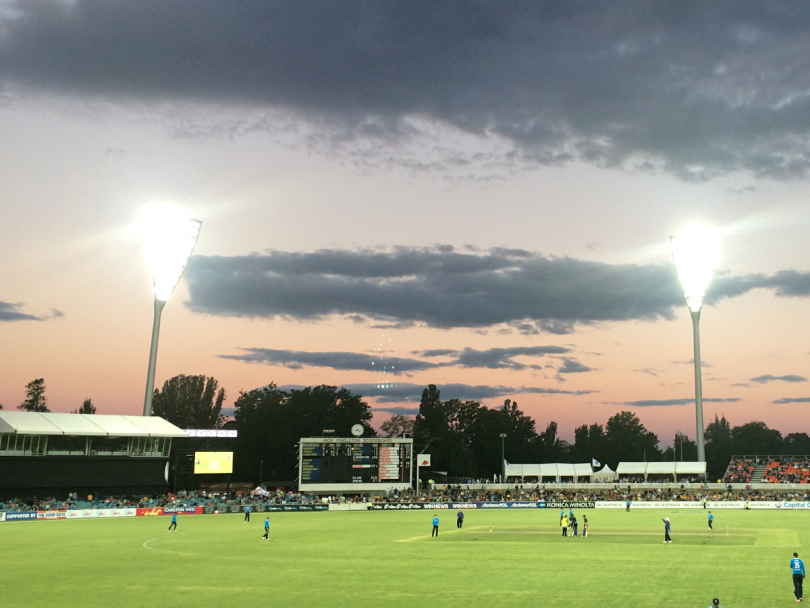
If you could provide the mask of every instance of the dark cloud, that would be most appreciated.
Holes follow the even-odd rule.
[[[773,401],[774,404],[779,404],[802,403],[810,403],[810,397],[804,397],[800,398],[781,398]]]
[[[440,384],[436,386],[440,389],[442,399],[482,400],[503,397],[510,397],[520,394],[551,394],[582,395],[591,394],[596,391],[585,390],[577,391],[570,391],[537,387],[516,387],[460,384]],[[347,384],[341,385],[358,395],[377,398],[378,402],[387,403],[419,402],[426,386],[422,384],[402,383],[361,383],[359,384]],[[285,385],[278,388],[286,391],[303,388],[301,385]]]
[[[671,361],[670,363],[678,365],[689,365],[694,366],[694,357],[693,359],[682,361]],[[713,367],[704,360],[701,360],[701,368],[710,368]]]
[[[343,370],[385,371],[396,375],[407,372],[429,370],[445,367],[481,368],[522,370],[527,368],[543,370],[542,366],[525,364],[514,361],[512,357],[521,356],[537,357],[549,354],[569,353],[569,349],[556,346],[529,347],[497,348],[485,350],[466,348],[461,351],[449,349],[437,349],[413,352],[424,357],[450,357],[450,361],[434,362],[417,359],[392,357],[378,354],[372,355],[348,352],[311,352],[258,348],[241,348],[244,354],[234,355],[219,355],[220,358],[256,363],[278,364],[293,369],[299,369],[304,366],[321,367]],[[575,369],[576,363],[565,358],[566,363],[563,367],[570,371],[561,373],[571,373],[575,371],[589,371],[589,368]]]
[[[567,358],[563,358],[563,365],[557,370],[559,374],[582,373],[591,371],[591,368],[577,361]]]
[[[485,350],[476,350],[468,347],[459,353],[455,363],[466,368],[480,368],[521,370],[526,368],[537,369],[542,369],[542,366],[524,364],[516,361],[512,358],[519,356],[536,357],[548,354],[563,354],[569,352],[569,349],[557,346],[538,346],[532,347],[493,348]]]
[[[386,412],[392,415],[401,415],[412,416],[418,414],[420,408],[416,407],[410,407],[392,406],[390,407],[376,407],[372,408],[372,413],[381,412]]]
[[[452,349],[428,349],[430,350],[417,351],[413,351],[413,355],[420,355],[424,357],[442,357],[452,355],[457,355],[459,351]]]
[[[563,257],[555,258],[523,251],[492,250],[482,253],[461,253],[448,246],[429,248],[395,248],[387,252],[373,251],[322,250],[310,253],[272,251],[244,256],[193,256],[185,273],[191,299],[187,305],[196,312],[226,316],[313,319],[333,314],[405,324],[418,323],[440,328],[483,328],[498,324],[514,324],[523,332],[567,333],[577,324],[612,321],[672,318],[675,310],[685,305],[673,264],[615,265]],[[707,294],[707,305],[760,288],[771,289],[779,296],[803,296],[810,288],[810,274],[790,271],[768,276],[716,277]]]
[[[386,372],[397,375],[406,372],[419,371],[447,366],[447,364],[429,362],[413,359],[373,356],[361,353],[343,352],[312,352],[281,350],[261,348],[241,348],[244,354],[236,355],[219,355],[220,358],[255,363],[277,364],[292,369],[299,369],[304,366],[332,368],[338,370],[356,370],[383,371],[383,366]]]
[[[142,0],[138,2],[17,0],[0,24],[0,84],[33,88],[56,94],[92,95],[115,99],[184,100],[256,108],[258,117],[246,124],[186,125],[187,137],[206,131],[225,135],[267,128],[264,110],[277,109],[330,127],[330,137],[340,143],[360,137],[384,142],[413,136],[414,118],[449,126],[469,134],[508,142],[498,160],[555,165],[577,160],[608,167],[625,167],[642,172],[665,171],[694,181],[737,170],[782,178],[806,175],[810,166],[810,96],[810,37],[806,36],[810,12],[808,3],[737,0],[666,2],[623,0],[612,2],[462,2],[347,0],[342,2],[250,0],[231,3],[214,0]],[[433,170],[435,163],[412,158],[408,162],[415,170]],[[470,163],[468,156],[448,154],[442,165]]]
[[[639,407],[669,406],[680,406],[695,403],[695,398],[655,400],[645,400],[626,402],[623,405]],[[705,398],[701,401],[705,403],[713,403],[711,402],[722,403],[739,402],[740,398]]]
[[[51,318],[60,318],[64,316],[62,312],[54,309],[49,317],[36,316],[28,313],[22,312],[22,303],[10,303],[0,301],[0,323],[5,322],[28,321],[42,321]]]
[[[775,376],[768,374],[749,379],[752,382],[763,384],[774,381],[781,381],[793,383],[807,382],[807,378],[802,376],[794,375]]]

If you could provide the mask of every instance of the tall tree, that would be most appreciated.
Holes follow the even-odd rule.
[[[661,454],[658,449],[659,438],[652,432],[647,430],[634,413],[627,411],[622,411],[609,419],[606,425],[605,440],[605,460],[613,469],[617,466],[619,461],[640,461],[644,459],[648,461],[655,461],[660,460]]]
[[[502,472],[502,447],[504,459],[513,463],[535,462],[534,457],[537,447],[537,437],[534,420],[520,410],[517,403],[507,399],[503,405],[492,409],[482,408],[476,425],[471,433],[473,440],[471,448],[475,459],[476,468],[473,475],[477,477],[489,478]],[[507,435],[502,441],[501,433]]]
[[[89,414],[91,415],[96,414],[96,407],[92,403],[91,399],[87,397],[83,402],[82,406],[77,409],[72,411],[71,413],[78,414]]]
[[[571,457],[576,462],[583,462],[588,463],[595,459],[600,462],[606,462],[605,457],[605,442],[604,427],[600,424],[594,423],[589,426],[583,425],[575,429],[574,436],[575,440],[571,450]]]
[[[43,378],[33,380],[26,385],[26,398],[18,407],[19,410],[31,412],[49,412],[45,395],[45,390],[44,379]]]
[[[807,433],[799,432],[788,434],[784,439],[784,453],[791,455],[810,455],[810,437]]]
[[[406,434],[413,434],[414,418],[406,415],[392,415],[389,420],[382,423],[380,428],[386,437],[397,437]]]
[[[668,461],[674,461],[695,462],[697,459],[697,446],[696,442],[692,440],[684,433],[676,432],[672,446],[663,451],[663,460]]]
[[[708,479],[713,480],[720,480],[723,476],[734,452],[732,441],[732,430],[730,425],[723,415],[720,419],[716,414],[714,421],[708,424],[704,432]]]
[[[366,436],[374,436],[375,432],[369,424],[372,414],[367,403],[347,389],[330,386],[319,386],[284,392],[271,383],[265,387],[247,392],[241,392],[235,403],[235,418],[239,433],[234,461],[236,471],[242,479],[256,479],[261,468],[264,480],[291,480],[297,478],[298,446],[301,437],[320,437],[324,430],[334,430],[337,437],[349,437],[353,424],[362,424],[366,430]]]
[[[568,454],[568,443],[557,437],[558,424],[554,421],[550,421],[544,431],[539,434],[538,439],[540,450],[540,462],[557,462],[566,461]]]
[[[216,379],[202,375],[196,376],[178,375],[166,381],[161,390],[155,389],[152,406],[152,414],[163,418],[181,428],[188,428],[211,429],[220,427],[223,421],[220,415],[221,409],[226,396],[225,390],[220,388]]]
[[[769,429],[764,422],[754,421],[732,428],[732,442],[735,454],[766,455],[778,455],[782,454],[783,446],[783,440],[780,432],[775,429]]]

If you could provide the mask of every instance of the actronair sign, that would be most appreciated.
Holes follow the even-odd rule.
[[[238,434],[237,430],[223,429],[184,429],[184,431],[190,438],[236,438]]]

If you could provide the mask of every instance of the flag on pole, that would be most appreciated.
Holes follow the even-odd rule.
[[[431,455],[429,454],[419,454],[417,457],[418,464],[420,467],[425,466],[431,466]]]
[[[592,468],[597,468],[601,466],[600,462],[597,460],[596,459],[592,459]]]

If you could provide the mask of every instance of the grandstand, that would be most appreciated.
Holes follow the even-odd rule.
[[[590,464],[582,463],[575,464],[567,463],[548,463],[544,464],[505,464],[505,471],[506,479],[522,483],[545,482],[557,483],[570,482],[590,481],[593,471]]]
[[[734,455],[730,461],[723,478],[723,483],[768,484],[810,484],[810,455]]]
[[[620,462],[615,472],[606,467],[594,472],[590,463],[505,464],[506,482],[535,483],[577,483],[600,482],[640,483],[657,481],[680,482],[696,482],[706,477],[706,463],[694,462]]]
[[[0,498],[64,495],[74,490],[86,494],[102,491],[106,494],[165,493],[168,488],[168,461],[173,439],[188,437],[183,430],[158,417],[144,417],[0,411]]]

